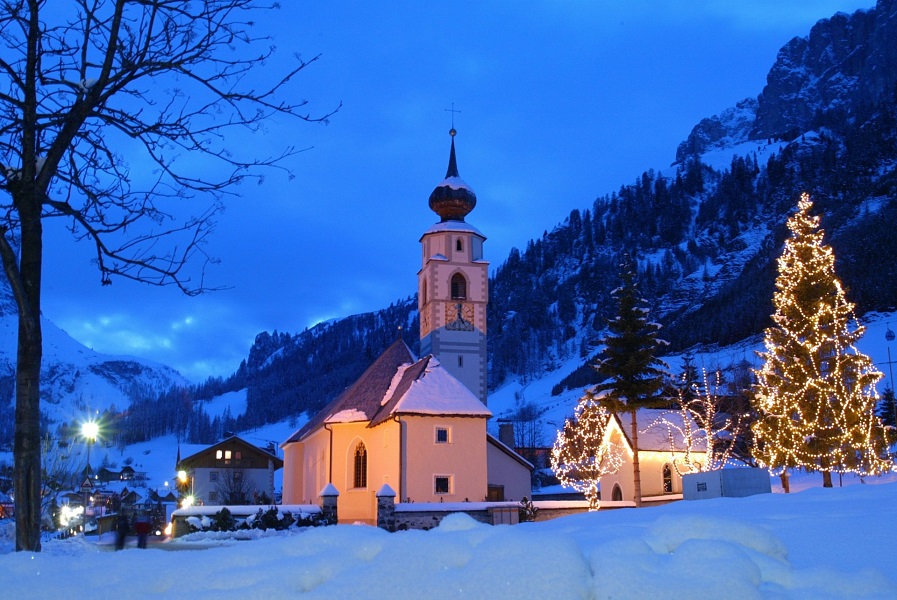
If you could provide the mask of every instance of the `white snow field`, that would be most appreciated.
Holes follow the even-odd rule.
[[[131,546],[120,552],[81,537],[45,543],[42,553],[14,553],[9,537],[0,542],[0,589],[7,598],[189,598],[193,600],[239,598],[415,599],[420,598],[598,599],[613,598],[897,598],[897,556],[893,550],[897,528],[897,484],[871,480],[864,485],[828,488],[811,487],[796,493],[676,503],[643,509],[601,510],[544,522],[505,526],[482,525],[462,514],[450,515],[436,530],[390,533],[365,525],[342,525],[240,540],[196,534],[141,550]],[[818,485],[819,474],[802,482]]]

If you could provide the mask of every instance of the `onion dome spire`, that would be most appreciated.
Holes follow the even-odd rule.
[[[473,190],[459,176],[457,165],[454,138],[457,133],[453,127],[449,132],[451,139],[450,157],[445,179],[436,186],[429,198],[429,207],[440,216],[442,222],[449,221],[464,221],[464,217],[471,212],[476,205],[476,196]]]

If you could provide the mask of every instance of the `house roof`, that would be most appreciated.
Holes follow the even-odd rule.
[[[530,471],[534,470],[535,466],[525,459],[513,449],[508,446],[487,432],[487,442],[495,447],[530,470]]]
[[[205,448],[180,460],[179,468],[190,468],[195,464],[201,462],[205,456],[213,453],[220,448],[226,447],[230,449],[237,447],[252,455],[260,456],[274,461],[274,469],[277,470],[283,467],[283,460],[272,454],[236,436],[231,436],[211,446]]]
[[[395,415],[428,415],[482,417],[490,417],[491,413],[469,389],[444,369],[432,355],[417,360],[403,341],[397,340],[378,357],[359,379],[285,441],[282,446],[299,441],[326,424],[369,421],[368,427],[375,427]]]
[[[654,451],[667,452],[671,451],[684,452],[687,448],[685,436],[686,422],[682,412],[677,410],[661,409],[639,409],[636,413],[638,432],[638,445],[640,451]],[[687,417],[692,434],[694,443],[693,451],[706,452],[706,439],[703,433],[691,417]],[[632,449],[630,417],[628,413],[614,415],[628,446]]]

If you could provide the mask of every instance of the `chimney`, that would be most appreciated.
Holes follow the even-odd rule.
[[[512,449],[515,448],[514,422],[505,422],[499,424],[499,433],[498,437],[501,442]]]

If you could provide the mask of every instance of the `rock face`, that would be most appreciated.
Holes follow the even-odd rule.
[[[795,37],[780,50],[775,63],[767,75],[767,84],[757,98],[752,122],[746,127],[748,101],[744,101],[718,116],[702,120],[677,150],[677,162],[716,146],[764,138],[790,139],[819,125],[826,113],[838,112],[844,115],[853,115],[863,107],[874,106],[883,98],[895,93],[897,82],[897,0],[879,0],[874,9],[858,11],[851,15],[840,13],[818,22],[806,37]]]

